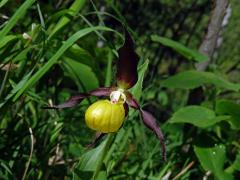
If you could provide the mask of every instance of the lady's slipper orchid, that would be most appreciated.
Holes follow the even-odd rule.
[[[88,127],[99,132],[97,139],[103,136],[101,135],[104,133],[116,132],[122,126],[124,119],[128,114],[128,106],[129,106],[140,111],[140,114],[144,124],[150,129],[154,132],[160,141],[162,148],[162,155],[165,161],[166,159],[166,149],[163,134],[157,124],[156,120],[153,115],[146,111],[142,109],[137,101],[133,96],[128,90],[136,84],[138,77],[137,67],[139,59],[138,55],[134,52],[134,44],[132,39],[129,33],[125,30],[125,40],[124,44],[118,51],[119,59],[118,57],[116,78],[117,80],[117,87],[105,87],[99,88],[88,93],[80,93],[72,97],[62,104],[46,108],[54,109],[58,109],[69,108],[74,106],[78,104],[85,98],[90,96],[103,97],[109,97],[110,101],[108,100],[100,100],[92,104],[87,110],[85,114],[85,120]]]

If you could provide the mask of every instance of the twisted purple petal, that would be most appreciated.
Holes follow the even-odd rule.
[[[144,124],[150,129],[154,132],[160,141],[162,148],[162,155],[165,162],[167,158],[166,157],[166,148],[165,143],[164,136],[161,130],[158,126],[156,120],[153,115],[148,112],[141,109],[140,110],[142,119]]]
[[[92,92],[86,93],[80,93],[77,95],[71,96],[68,100],[63,103],[59,105],[54,105],[50,107],[42,107],[45,109],[58,109],[69,108],[73,107],[77,105],[85,98],[90,96],[94,96],[98,97],[103,96],[109,96],[111,92],[114,88],[108,87],[102,87],[104,88],[100,88],[90,91]]]
[[[128,92],[126,93],[127,97],[126,103],[131,107],[135,109],[136,109],[140,110],[140,106],[136,99],[135,99],[131,93]]]
[[[132,94],[128,92],[127,94],[126,92],[127,97],[127,101],[126,101],[129,106],[135,109],[141,110],[140,111],[141,115],[144,125],[154,132],[160,141],[162,149],[162,156],[165,162],[166,160],[166,149],[164,136],[160,128],[158,127],[157,122],[154,116],[148,112],[144,110],[141,109],[139,104],[136,99],[132,96]]]

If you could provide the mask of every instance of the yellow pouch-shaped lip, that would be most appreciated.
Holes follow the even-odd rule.
[[[121,126],[124,120],[125,115],[125,111],[124,107],[122,103],[112,103],[108,100],[100,100],[90,105],[85,114],[85,120],[88,127],[92,129],[103,133],[116,132]]]

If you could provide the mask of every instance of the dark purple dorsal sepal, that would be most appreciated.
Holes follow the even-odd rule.
[[[116,76],[117,82],[118,87],[125,89],[128,89],[134,86],[136,83],[138,79],[137,66],[139,61],[139,57],[138,56],[135,52],[134,45],[134,43],[131,37],[131,36],[127,30],[125,30],[125,40],[124,44],[118,51],[119,59],[118,57],[117,66],[117,72]]]

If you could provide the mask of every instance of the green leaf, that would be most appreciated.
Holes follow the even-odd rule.
[[[63,16],[58,22],[57,24],[51,32],[51,33],[48,38],[49,41],[54,35],[55,35],[64,27],[71,21],[69,17],[65,16]],[[81,9],[84,5],[86,0],[75,0],[69,9],[70,11],[69,15],[75,16]]]
[[[226,114],[235,116],[239,116],[240,118],[240,105],[233,102],[234,101],[226,100],[218,100],[216,103],[216,112],[220,114]]]
[[[192,71],[185,71],[177,74],[162,81],[162,86],[164,87],[173,88],[192,89],[196,88],[205,84],[212,84],[216,86],[217,87],[222,88],[228,90],[239,91],[240,87],[240,84],[236,84],[232,83],[213,73],[209,72],[203,72],[191,70]]]
[[[161,37],[157,35],[152,35],[151,38],[152,41],[160,43],[165,46],[169,47],[173,49],[182,55],[189,60],[194,60],[198,62],[208,61],[208,56],[206,56],[202,54],[200,54],[197,50],[193,50],[187,47],[180,43],[170,39],[163,37]]]
[[[79,39],[94,31],[99,30],[109,31],[113,31],[112,29],[105,27],[99,26],[95,26],[97,27],[92,27],[83,29],[77,32],[73,35],[66,41],[63,44],[55,54],[50,58],[48,62],[33,75],[24,85],[18,92],[15,96],[13,100],[14,101],[16,101],[27,89],[31,87],[36,83],[37,83],[42,76],[47,73],[47,72],[54,64],[58,62],[59,59],[69,47],[70,47]]]
[[[91,66],[95,65],[94,64],[93,62],[94,60],[90,53],[86,50],[82,48],[76,44],[73,45],[73,46],[69,48],[64,55],[67,57],[71,58],[72,59],[78,60],[80,63],[85,64]]]
[[[8,163],[2,160],[0,160],[0,167],[2,167],[1,170],[1,172],[3,168],[5,170],[9,173],[8,174],[12,175],[13,174],[9,166],[8,167]]]
[[[211,148],[206,148],[194,146],[194,150],[196,155],[197,155],[199,162],[200,160],[201,165],[206,171],[210,171],[215,175],[216,179],[221,180],[229,180],[233,179],[232,175],[227,173],[223,171],[225,161],[226,159],[226,151],[224,146],[223,145],[219,145]]]
[[[216,112],[217,113],[223,115],[230,115],[231,117],[228,121],[230,124],[232,129],[239,129],[240,127],[240,105],[233,102],[234,101],[226,100],[218,100],[216,103],[216,108],[215,106]]]
[[[139,100],[141,96],[142,92],[142,86],[144,78],[144,76],[147,70],[149,62],[149,60],[147,60],[139,67],[138,72],[138,80],[134,87],[130,90],[133,95],[134,95],[135,99]]]
[[[235,171],[240,171],[240,153],[238,153],[235,160],[225,171],[231,174],[232,173]]]
[[[104,153],[104,149],[106,145],[107,141],[106,140],[103,142],[97,147],[88,151],[84,154],[82,156],[80,159],[78,168],[76,169],[83,171],[95,171],[97,167],[98,163],[101,159]]]
[[[21,6],[14,14],[6,25],[0,32],[0,39],[1,41],[6,34],[7,36],[7,34],[15,25],[19,20],[21,18],[24,16],[28,8],[30,8],[32,5],[36,0],[26,0]]]
[[[82,90],[86,92],[88,91],[96,88],[99,87],[99,83],[97,77],[90,67],[72,59],[65,57],[63,62],[65,63],[63,64],[67,70],[67,72],[72,79],[81,87],[80,90]]]
[[[0,108],[2,108],[8,100],[12,98],[24,85],[29,80],[31,76],[33,71],[31,71],[26,75],[25,75],[21,81],[16,85],[15,85],[8,95],[5,97],[4,102],[0,103]]]
[[[13,35],[9,35],[2,38],[4,39],[1,39],[0,44],[0,49],[6,45],[10,42],[18,38],[16,37],[18,36]]]
[[[223,120],[225,120],[229,118],[229,116],[216,116],[214,111],[211,110],[205,107],[199,106],[187,106],[180,109],[176,112],[174,113],[169,122],[172,123],[189,123],[194,125],[198,127],[205,128],[213,125]]]
[[[0,8],[1,8],[9,1],[7,0],[1,0],[0,4]]]

